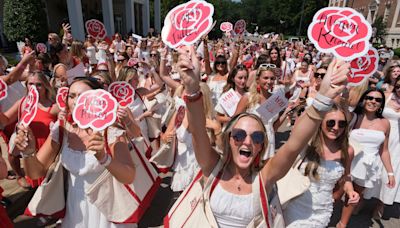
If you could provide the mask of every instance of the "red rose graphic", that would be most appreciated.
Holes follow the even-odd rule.
[[[372,30],[371,26],[362,15],[353,9],[345,7],[327,7],[318,11],[314,16],[313,20],[308,29],[308,37],[315,45],[319,51],[332,53],[337,57],[347,61],[351,61],[355,58],[363,56],[368,52],[369,46],[369,39],[371,38]]]
[[[103,23],[95,19],[91,19],[91,20],[86,21],[85,25],[87,33],[92,36],[96,39],[104,39],[106,36],[106,32],[105,27]]]
[[[350,73],[348,76],[348,84],[351,86],[356,86],[360,84],[369,77],[375,73],[378,68],[379,55],[376,49],[372,47],[371,46],[367,54],[361,57],[355,59],[350,62],[351,70],[350,68]]]
[[[38,43],[36,46],[36,51],[40,53],[47,53],[47,46],[43,43]]]
[[[121,81],[116,81],[118,82],[113,82],[109,87],[109,92],[115,97],[119,104],[123,107],[125,107],[133,103],[134,99],[135,91],[133,87],[127,82]]]
[[[161,33],[163,41],[171,48],[175,48],[184,45],[190,45],[194,43],[204,35],[208,33],[212,27],[213,21],[212,17],[214,12],[214,6],[204,1],[195,0],[179,5],[171,10],[167,15],[164,22],[164,26]]]
[[[235,24],[234,29],[235,33],[241,35],[239,34],[243,34],[246,29],[246,22],[242,19],[240,20],[238,20]]]
[[[223,22],[222,24],[221,22],[220,29],[220,30],[224,32],[228,32],[232,31],[233,27],[232,23],[228,22]]]
[[[67,97],[69,89],[68,87],[62,87],[57,90],[56,101],[56,102],[58,106],[61,110],[65,110],[66,106],[67,106],[66,101],[67,101]]]
[[[39,98],[39,94],[35,86],[30,86],[30,88],[28,94],[21,102],[22,102],[20,106],[21,114],[20,119],[20,123],[24,125],[25,126],[29,126],[29,125],[32,121],[36,115],[37,111],[38,104]]]
[[[6,83],[1,79],[0,80],[0,101],[6,98],[8,94],[8,87]]]
[[[114,123],[117,118],[117,106],[118,104],[116,100],[110,93],[106,91],[101,89],[95,90],[90,90],[83,93],[79,96],[77,100],[72,114],[73,120],[77,123],[79,127],[84,129],[89,127],[96,131],[100,131],[103,130]]]

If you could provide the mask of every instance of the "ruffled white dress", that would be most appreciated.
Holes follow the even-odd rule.
[[[66,213],[65,217],[62,221],[62,227],[69,228],[87,228],[91,227],[98,228],[114,228],[137,227],[137,224],[116,224],[109,222],[103,214],[92,204],[88,200],[85,193],[85,189],[88,187],[101,175],[105,168],[101,166],[93,154],[91,154],[86,151],[78,151],[70,148],[68,142],[66,134],[64,134],[63,145],[61,149],[61,162],[65,169],[68,170],[68,188],[66,206]],[[108,143],[111,144],[115,142],[118,137],[122,135],[124,131],[116,128],[110,127],[108,131]],[[58,120],[51,130],[51,134],[53,141],[58,142],[58,131],[59,123]]]
[[[311,181],[310,188],[303,194],[289,202],[287,206],[283,212],[285,223],[288,228],[300,227],[309,228],[325,228],[328,224],[333,211],[333,204],[334,200],[332,194],[335,185],[344,173],[344,168],[340,162],[321,159],[321,162],[318,171],[320,179],[316,180],[312,178],[309,180]],[[303,163],[300,169],[303,173],[306,166],[306,163]]]
[[[146,108],[141,98],[137,96],[136,97],[134,101],[129,107],[134,117],[136,118],[143,114]],[[148,128],[147,123],[145,119],[144,119],[138,123],[141,130],[142,135],[148,142]]]
[[[226,84],[226,80],[223,80],[215,81],[212,79],[216,76],[211,76],[209,80],[208,79],[207,84],[211,92],[211,96],[213,107],[214,107],[218,104],[218,100],[221,95],[223,91],[223,89]]]
[[[178,192],[183,191],[191,183],[195,176],[198,172],[200,168],[195,157],[193,145],[192,140],[192,135],[188,131],[184,124],[181,124],[176,130],[177,146],[177,150],[175,160],[172,169],[174,172],[172,179],[171,188],[174,192]],[[179,98],[175,98],[176,105],[177,109],[181,106],[186,106],[183,100]]]
[[[385,135],[383,131],[367,129],[359,128],[351,131],[349,139],[350,144],[354,147],[356,152],[358,152],[354,157],[351,166],[351,174],[354,182],[358,185],[367,188],[373,188],[377,183],[380,179],[381,175],[381,161],[379,151],[381,145],[385,139]]]
[[[400,129],[400,112],[397,112],[391,108],[386,106],[383,112],[384,117],[389,120],[390,124],[390,133],[389,138],[388,145],[391,161],[395,178],[396,184],[394,188],[388,188],[386,184],[388,183],[388,176],[386,170],[383,166],[382,162],[380,162],[381,166],[381,178],[377,185],[371,190],[367,189],[365,193],[364,198],[368,199],[372,197],[379,198],[384,204],[391,205],[395,202],[400,203],[400,141],[400,137],[399,133]]]

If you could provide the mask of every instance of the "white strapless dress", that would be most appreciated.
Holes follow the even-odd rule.
[[[381,173],[381,177],[377,184],[371,189],[367,189],[363,197],[368,199],[373,197],[381,200],[384,204],[391,205],[395,202],[400,203],[400,140],[400,134],[399,136],[400,128],[400,112],[397,112],[391,108],[385,107],[383,114],[384,117],[389,120],[390,124],[390,131],[388,145],[393,171],[395,178],[396,184],[394,188],[388,188],[386,184],[388,183],[388,178],[386,170],[383,166],[382,162],[380,162],[382,172]]]
[[[333,189],[338,180],[344,175],[344,169],[341,163],[337,161],[322,160],[321,161],[318,171],[320,179],[316,180],[312,178],[309,180],[311,181],[310,188],[300,196],[289,202],[287,206],[283,212],[285,223],[288,228],[300,227],[309,228],[325,228],[328,224],[333,211],[333,204],[334,200],[332,194]],[[301,172],[304,172],[307,163],[301,165]]]
[[[350,145],[352,145],[356,153],[352,162],[351,167],[351,174],[354,182],[358,185],[367,188],[373,188],[380,178],[381,172],[381,161],[379,151],[381,145],[385,139],[385,135],[383,131],[359,128],[351,131],[349,139]]]

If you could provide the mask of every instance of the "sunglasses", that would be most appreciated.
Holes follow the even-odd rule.
[[[216,63],[215,61],[215,65],[226,65],[228,63],[226,62],[221,62],[217,61]]]
[[[156,53],[152,53],[151,52],[150,57],[156,57],[158,55]]]
[[[329,119],[331,120],[327,120],[326,123],[326,127],[329,128],[333,128],[336,124],[337,122],[339,127],[340,128],[345,128],[347,125],[347,121],[343,120],[335,121],[337,120]]]
[[[326,73],[314,73],[314,77],[316,78],[320,78],[323,79]]]
[[[259,66],[259,70],[261,68],[271,69],[275,69],[276,67],[276,65],[274,64],[264,63],[266,64],[262,64]]]
[[[231,137],[237,142],[243,142],[247,136],[247,134],[245,130],[237,128],[233,128],[230,134]],[[262,144],[264,141],[265,137],[265,133],[262,131],[254,131],[254,132],[250,134],[251,139],[254,144]]]
[[[395,85],[394,89],[397,90],[399,90],[400,89],[400,85]]]
[[[369,100],[370,101],[375,100],[377,102],[381,103],[383,100],[383,98],[375,97],[371,96],[367,96],[366,95],[365,100]]]

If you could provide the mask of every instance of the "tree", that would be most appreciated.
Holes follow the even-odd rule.
[[[386,22],[384,21],[382,16],[380,16],[376,18],[372,25],[373,30],[376,31],[373,35],[374,35],[375,41],[381,43],[384,39],[385,41],[385,36],[387,35],[386,24]]]
[[[46,14],[44,10],[44,6],[41,0],[17,0],[19,1],[11,0],[4,0],[4,6],[3,13],[4,17],[3,22],[4,28],[4,32],[7,37],[9,41],[21,41],[26,37],[30,38],[34,42],[41,42],[45,41],[47,37],[48,27]]]

